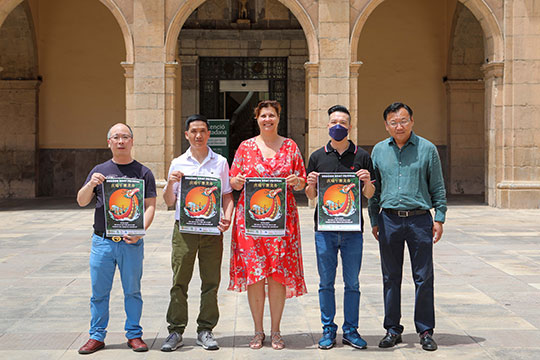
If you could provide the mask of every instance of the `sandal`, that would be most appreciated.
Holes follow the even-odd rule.
[[[254,336],[251,341],[250,340],[249,347],[252,349],[259,349],[263,347],[263,342],[265,338],[265,336],[264,332],[260,331],[256,331]]]
[[[272,348],[276,350],[280,350],[284,348],[285,346],[284,340],[283,339],[279,331],[277,332],[272,332],[271,337],[271,342]]]

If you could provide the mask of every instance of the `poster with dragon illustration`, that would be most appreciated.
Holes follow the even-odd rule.
[[[318,185],[318,231],[361,231],[361,210],[360,183],[358,178],[353,172],[348,173],[323,173],[319,174]]]
[[[181,182],[177,205],[180,210],[179,231],[187,233],[220,234],[218,227],[221,215],[221,202],[222,196],[221,191],[221,180],[217,178],[205,176],[196,176],[184,175]]]
[[[132,235],[145,235],[144,222],[144,180],[140,179],[122,178],[107,178],[103,183],[104,208],[105,212],[106,232],[106,236],[110,237],[115,236],[121,236],[125,234]]]
[[[245,226],[247,235],[258,236],[284,236],[286,223],[286,196],[287,188],[285,178],[247,178],[245,185]]]

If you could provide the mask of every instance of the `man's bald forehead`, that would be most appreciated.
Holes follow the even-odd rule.
[[[117,123],[110,128],[107,134],[107,139],[111,139],[110,138],[113,133],[113,129],[118,128],[120,128],[119,129],[123,127],[123,130],[127,130],[131,136],[132,137],[133,137],[133,133],[131,128],[126,124],[122,123]]]

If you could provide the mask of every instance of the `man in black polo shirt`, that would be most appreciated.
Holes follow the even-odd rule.
[[[147,351],[148,347],[142,339],[142,328],[140,324],[143,303],[140,288],[143,267],[144,247],[142,236],[128,235],[111,238],[105,236],[105,216],[102,184],[106,178],[122,177],[127,178],[144,179],[144,226],[146,230],[154,219],[156,200],[156,185],[152,171],[132,158],[131,152],[133,145],[133,134],[130,127],[122,123],[112,126],[107,135],[108,146],[112,153],[112,159],[97,165],[90,172],[83,187],[79,191],[77,195],[77,203],[83,207],[89,204],[95,194],[96,200],[94,219],[94,231],[90,259],[90,271],[92,290],[92,296],[90,300],[91,320],[89,334],[90,338],[79,350],[79,354],[89,354],[101,349],[105,346],[104,341],[109,318],[109,300],[115,272],[117,265],[120,273],[124,295],[124,307],[126,314],[125,330],[128,346],[137,352]]]
[[[315,217],[315,233],[317,264],[320,278],[319,291],[319,299],[323,329],[323,335],[318,343],[320,349],[330,349],[335,345],[337,326],[334,322],[335,310],[335,293],[334,286],[337,267],[337,255],[339,250],[341,254],[345,287],[344,306],[343,343],[359,349],[365,349],[368,345],[360,336],[357,331],[358,326],[360,293],[359,288],[359,274],[361,266],[363,243],[362,231],[353,232],[349,231],[318,231],[317,226],[317,211]],[[330,140],[327,145],[315,151],[310,157],[307,170],[308,175],[307,180],[306,194],[309,199],[315,199],[317,195],[317,185],[319,173],[337,172],[355,172],[362,184],[362,194],[368,198],[373,195],[375,188],[371,181],[372,163],[369,154],[349,140],[347,136],[351,126],[350,114],[346,106],[336,105],[328,109],[329,119],[328,125]]]

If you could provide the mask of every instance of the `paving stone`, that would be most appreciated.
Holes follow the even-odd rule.
[[[200,285],[197,265],[188,293],[189,321],[185,334],[185,346],[174,355],[196,359],[311,359],[343,359],[365,357],[372,359],[534,359],[540,349],[540,235],[539,210],[520,211],[495,209],[485,206],[450,206],[443,239],[435,247],[435,296],[437,325],[434,335],[440,346],[436,354],[422,351],[414,330],[414,284],[411,277],[409,254],[405,254],[402,290],[402,323],[405,327],[404,343],[392,349],[382,350],[377,346],[385,331],[382,326],[384,314],[378,245],[366,227],[362,272],[360,276],[361,298],[359,331],[368,343],[368,349],[359,351],[341,344],[341,330],[338,331],[338,345],[330,351],[317,350],[317,342],[322,333],[317,290],[318,281],[313,234],[312,209],[300,208],[304,268],[308,295],[287,300],[281,328],[287,347],[283,352],[271,349],[268,337],[262,350],[250,350],[248,344],[254,331],[246,293],[227,292],[230,245],[230,230],[225,236],[219,299],[221,318],[214,332],[221,346],[220,351],[208,352],[195,344]],[[92,208],[78,209],[70,202],[34,200],[3,206],[0,230],[0,359],[81,359],[76,350],[88,340],[90,284],[88,261],[93,213]],[[106,349],[93,355],[92,359],[170,359],[171,355],[159,350],[168,333],[165,319],[172,277],[170,266],[170,243],[174,212],[159,211],[145,239],[145,258],[142,285],[144,305],[141,323],[144,328],[144,339],[150,347],[149,353],[137,354],[127,348],[123,327],[125,319],[121,283],[117,272],[111,294],[109,331],[106,341]],[[336,323],[341,326],[343,319],[343,284],[340,270],[336,282]],[[264,323],[269,337],[270,315],[266,305]]]

